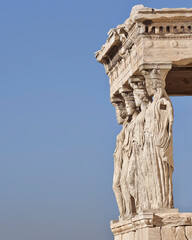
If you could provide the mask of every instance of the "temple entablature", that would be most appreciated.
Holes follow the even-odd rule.
[[[125,87],[130,88],[129,79],[134,76],[143,75],[142,71],[146,70],[147,71],[155,69],[167,69],[166,78],[166,90],[169,96],[186,95],[192,95],[192,13],[192,9],[181,8],[177,9],[154,9],[145,7],[142,5],[138,5],[133,8],[129,18],[122,24],[117,26],[115,29],[111,29],[108,33],[109,36],[106,42],[102,47],[101,50],[96,52],[95,55],[98,62],[102,63],[109,78],[110,88],[110,97],[118,95],[120,88]]]

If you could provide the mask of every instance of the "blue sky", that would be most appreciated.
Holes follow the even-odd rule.
[[[110,220],[117,219],[118,213],[116,204],[112,189],[113,163],[113,152],[115,148],[115,139],[121,128],[116,122],[115,111],[109,100],[109,84],[102,65],[96,62],[93,55],[105,42],[108,30],[124,22],[129,16],[132,6],[142,3],[146,6],[155,8],[170,7],[192,7],[191,1],[187,0],[153,1],[146,0],[142,1],[103,1],[99,0],[95,1],[27,0],[0,0],[0,28],[1,32],[0,45],[0,107],[1,111],[0,126],[0,236],[2,240],[57,240],[65,239],[72,240],[80,239],[87,240],[108,240],[113,239],[109,225]],[[191,175],[192,169],[191,158],[192,112],[191,114],[192,97],[172,98],[175,113],[174,130],[174,157],[175,169],[173,178],[175,206],[181,211],[192,211],[192,202]]]

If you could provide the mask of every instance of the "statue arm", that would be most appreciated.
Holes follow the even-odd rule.
[[[167,101],[167,112],[168,118],[167,129],[168,137],[164,147],[164,151],[167,151],[168,147],[169,147],[170,143],[172,140],[172,134],[173,118],[173,108],[171,102]]]

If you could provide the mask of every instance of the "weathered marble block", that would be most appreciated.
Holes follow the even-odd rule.
[[[114,234],[114,239],[117,240],[192,240],[192,213],[154,213],[149,214],[145,213],[144,214],[140,214],[126,220],[122,221],[111,222],[111,229]]]

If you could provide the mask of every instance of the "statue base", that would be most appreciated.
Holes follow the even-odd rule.
[[[156,209],[154,213],[151,209],[149,213],[145,212],[137,214],[125,220],[121,221],[111,221],[111,230],[114,235],[114,240],[192,240],[192,213],[178,213],[177,209],[171,209],[166,211],[162,209],[158,212]]]

